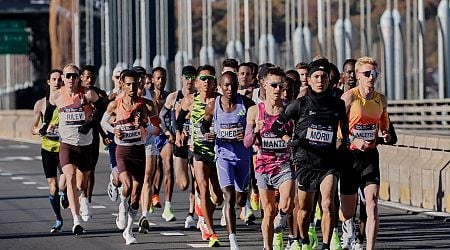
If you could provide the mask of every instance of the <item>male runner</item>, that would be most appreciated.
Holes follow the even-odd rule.
[[[56,220],[50,231],[52,233],[60,232],[63,225],[63,219],[61,215],[60,206],[66,209],[69,205],[67,198],[67,194],[65,190],[65,179],[59,163],[59,151],[60,147],[58,129],[59,118],[57,110],[54,110],[52,118],[49,128],[47,130],[47,135],[42,137],[41,150],[42,162],[49,189],[49,199],[51,207],[55,215]],[[33,117],[33,126],[31,132],[34,135],[39,135],[39,124],[45,113],[46,103],[48,102],[49,96],[59,89],[62,85],[62,71],[53,68],[48,75],[47,83],[49,87],[49,91],[45,97],[37,101],[34,106]],[[58,191],[58,180],[57,175],[58,169],[60,173],[59,186],[59,194]]]

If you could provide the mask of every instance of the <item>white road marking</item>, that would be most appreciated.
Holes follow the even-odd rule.
[[[10,157],[6,157],[0,158],[0,161],[15,161],[19,160],[26,161],[32,161],[33,159],[32,157],[24,156],[8,156]]]
[[[25,178],[21,176],[14,176],[16,177],[11,177],[12,180],[22,180]]]
[[[166,236],[184,236],[184,234],[180,232],[162,232],[159,234]]]
[[[1,173],[0,175],[3,176],[10,176],[13,174],[11,173]]]
[[[42,156],[34,156],[34,158],[38,160],[42,160]]]
[[[105,206],[101,205],[92,205],[91,208],[97,209],[106,208]]]
[[[187,245],[192,247],[193,248],[208,248],[208,244],[187,244]]]
[[[45,187],[35,187],[40,190],[45,190],[50,188],[47,186],[43,186]]]
[[[22,182],[22,184],[29,185],[35,185],[36,183],[37,182],[30,181],[28,182]]]
[[[29,146],[27,145],[10,145],[7,147],[17,149],[22,149],[29,148]]]

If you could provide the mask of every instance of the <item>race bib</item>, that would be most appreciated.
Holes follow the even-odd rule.
[[[271,133],[266,133],[262,135],[261,140],[261,148],[265,151],[273,152],[278,151],[282,151],[287,149],[288,147],[287,143],[282,139],[278,137]]]
[[[64,122],[65,120],[65,125],[70,126],[74,126],[83,125],[85,122],[85,113],[82,107],[78,108],[65,108],[63,112],[62,113]]]
[[[138,142],[142,140],[142,136],[141,131],[140,129],[133,125],[122,125],[118,127],[120,129],[123,136],[122,137],[120,140],[121,143],[134,143]]]
[[[353,128],[352,133],[355,138],[362,139],[366,141],[370,141],[375,140],[376,136],[376,133],[377,129],[375,124],[368,125],[356,124]]]
[[[230,124],[222,124],[220,125],[219,136],[220,138],[228,140],[236,140],[238,134],[243,134],[243,128],[242,123],[232,123]]]
[[[333,135],[334,135],[332,126],[328,126],[318,125],[311,124],[308,128],[307,130],[306,139],[308,139],[310,143],[310,144],[317,145],[327,145],[331,144],[333,139]]]

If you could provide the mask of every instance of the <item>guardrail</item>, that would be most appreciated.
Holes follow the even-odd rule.
[[[431,99],[429,100],[388,100],[388,111],[391,120],[395,125],[395,129],[434,130],[450,130],[450,99]]]

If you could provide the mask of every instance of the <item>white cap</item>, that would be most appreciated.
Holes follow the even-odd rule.
[[[124,69],[120,66],[116,66],[113,71],[113,76],[120,76],[120,75],[123,70]]]

